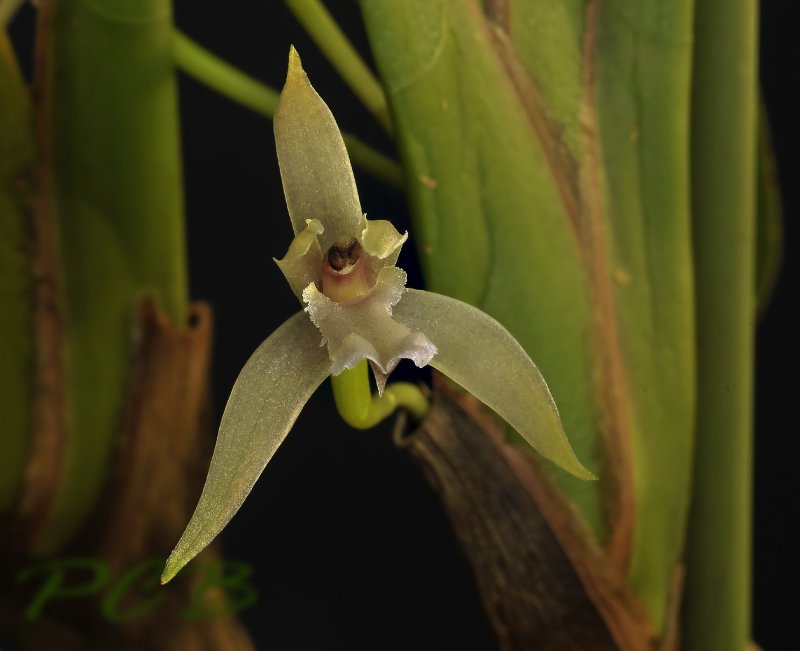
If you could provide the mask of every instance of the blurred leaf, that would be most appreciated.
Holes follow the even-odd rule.
[[[31,229],[28,212],[32,198],[32,170],[34,159],[34,139],[30,99],[5,30],[0,29],[0,156],[0,358],[2,365],[0,376],[0,413],[2,417],[0,434],[0,513],[4,513],[14,505],[22,477],[31,423],[31,408],[33,384],[33,271]]]
[[[187,296],[176,95],[173,71],[171,5],[167,0],[70,2],[59,0],[44,5],[40,28],[45,66],[42,80],[49,169],[54,191],[53,202],[63,274],[65,381],[68,388],[67,461],[53,513],[39,540],[40,552],[56,548],[80,527],[102,488],[112,443],[120,428],[132,339],[132,317],[136,301],[151,293],[180,328],[185,322]]]

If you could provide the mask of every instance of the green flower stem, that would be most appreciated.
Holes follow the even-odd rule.
[[[237,69],[201,46],[179,31],[175,30],[173,38],[173,49],[176,66],[190,76],[228,98],[268,118],[273,119],[279,95],[277,91]],[[402,170],[396,162],[378,152],[353,135],[343,133],[343,137],[352,161],[359,167],[381,180],[396,188],[401,188],[403,184]]]
[[[388,133],[392,134],[392,125],[386,97],[378,80],[369,69],[320,0],[285,0],[286,4],[327,57],[348,85]]]
[[[0,0],[0,27],[4,27],[9,24],[20,8],[24,4],[26,0]]]
[[[400,382],[387,385],[382,396],[372,395],[369,382],[367,360],[362,360],[353,368],[331,378],[335,402],[341,417],[351,426],[358,429],[368,429],[374,427],[394,412],[398,408],[406,409],[417,421],[423,419],[429,410],[429,401],[415,384]]]
[[[182,33],[176,30],[173,37],[173,50],[176,64],[182,71],[221,94],[250,109],[271,118],[276,110],[279,95],[277,91],[265,85],[216,56]]]
[[[696,4],[692,121],[692,154],[693,218],[698,336],[698,399],[696,455],[693,495],[687,545],[685,594],[682,641],[685,650],[744,649],[750,641],[753,347],[755,309],[754,288],[755,131],[757,122],[756,102],[757,4],[754,0],[708,0]]]

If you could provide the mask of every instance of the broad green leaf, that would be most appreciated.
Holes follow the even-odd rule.
[[[5,29],[0,29],[0,153],[0,359],[3,363],[0,378],[0,413],[2,417],[0,434],[0,515],[10,509],[16,500],[24,469],[31,424],[34,355],[33,326],[33,244],[30,232],[31,185],[34,150],[32,107]]]
[[[656,628],[660,631],[683,542],[689,486],[694,411],[693,314],[688,185],[688,130],[691,41],[691,2],[667,0],[551,3],[542,1],[494,3],[467,1],[414,2],[366,0],[362,5],[370,39],[390,103],[408,181],[423,266],[429,288],[484,308],[518,339],[538,365],[551,389],[578,457],[585,461],[605,446],[615,472],[600,473],[614,498],[602,505],[599,485],[556,476],[601,540],[606,538],[616,562],[648,607]]]
[[[330,362],[326,347],[320,346],[321,334],[303,311],[288,320],[265,340],[246,363],[234,385],[223,415],[208,475],[198,505],[183,535],[168,560],[161,579],[165,583],[214,539],[238,510],[267,464],[285,438],[310,396],[330,373]]]
[[[514,55],[535,84],[550,118],[558,125],[558,134],[563,143],[574,156],[579,157],[582,149],[580,114],[583,97],[582,72],[582,40],[584,27],[585,0],[564,0],[560,2],[526,1],[513,0],[505,4],[507,11],[495,14],[487,10],[489,21],[496,26],[497,36],[505,42],[510,54]]]
[[[428,288],[479,307],[503,324],[536,362],[551,389],[577,457],[598,475],[597,445],[600,436],[592,400],[587,332],[590,310],[576,232],[559,199],[560,189],[539,146],[526,109],[495,50],[494,28],[488,25],[475,2],[425,1],[362,2],[370,40],[393,113],[397,140],[408,177],[408,193],[414,217],[414,234]],[[605,527],[598,483],[578,480],[562,472],[557,476],[599,536],[603,536]]]
[[[598,142],[605,188],[604,221],[608,235],[609,281],[613,287],[632,423],[631,435],[635,496],[635,526],[628,581],[646,604],[657,632],[661,630],[682,556],[689,500],[694,429],[695,388],[694,301],[692,271],[689,187],[689,96],[692,46],[692,3],[687,0],[650,0],[641,3],[617,2],[597,3],[596,36],[592,54],[596,87]]]
[[[145,294],[153,294],[179,327],[185,320],[187,296],[176,93],[172,62],[171,4],[166,0],[125,1],[113,0],[63,0],[52,3],[52,27],[41,34],[47,58],[42,84],[48,150],[53,154],[50,167],[64,289],[64,344],[68,408],[67,459],[55,508],[38,544],[42,553],[56,548],[80,527],[102,489],[113,440],[121,428],[121,413],[128,386],[134,307]]]

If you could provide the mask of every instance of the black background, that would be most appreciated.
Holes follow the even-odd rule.
[[[435,497],[405,454],[392,446],[388,425],[362,433],[348,429],[337,417],[327,383],[312,399],[237,516],[223,533],[227,557],[252,564],[260,598],[243,616],[260,649],[495,649],[469,570]],[[282,256],[291,238],[269,122],[183,77],[180,82],[191,296],[212,303],[215,312],[214,399],[219,413],[238,372],[257,344],[300,307],[271,259]],[[758,327],[754,544],[754,639],[768,650],[791,649],[800,598],[800,566],[796,552],[798,509],[792,480],[797,466],[795,414],[798,318],[792,313],[795,294],[798,194],[797,122],[800,106],[792,91],[798,83],[797,4],[790,1],[762,0],[761,84],[773,129],[784,203],[785,247],[782,274],[771,303]],[[176,22],[186,33],[233,64],[277,88],[282,85],[289,43],[297,47],[314,85],[331,107],[340,125],[391,154],[393,146],[340,79],[281,2],[176,1]],[[405,198],[355,170],[363,206],[371,218],[390,218],[401,231],[409,226]],[[335,15],[363,54],[369,51],[355,1],[330,3]],[[406,246],[399,265],[410,272],[410,286],[422,286],[411,246]],[[14,34],[23,39],[33,19],[27,8],[14,24]]]

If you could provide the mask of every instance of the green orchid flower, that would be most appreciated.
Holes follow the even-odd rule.
[[[206,483],[193,516],[168,561],[161,580],[166,582],[218,535],[240,507],[314,391],[329,375],[337,380],[368,359],[381,396],[388,377],[401,359],[410,359],[419,367],[431,365],[481,400],[517,430],[539,453],[579,478],[592,479],[593,475],[577,459],[564,433],[558,412],[544,379],[522,347],[502,325],[477,308],[447,296],[406,288],[406,273],[394,265],[408,233],[402,235],[386,220],[367,220],[361,208],[349,158],[333,115],[309,82],[296,52],[292,47],[286,81],[273,122],[284,193],[295,236],[282,260],[275,260],[304,307],[267,338],[247,362],[236,381],[224,412]]]

